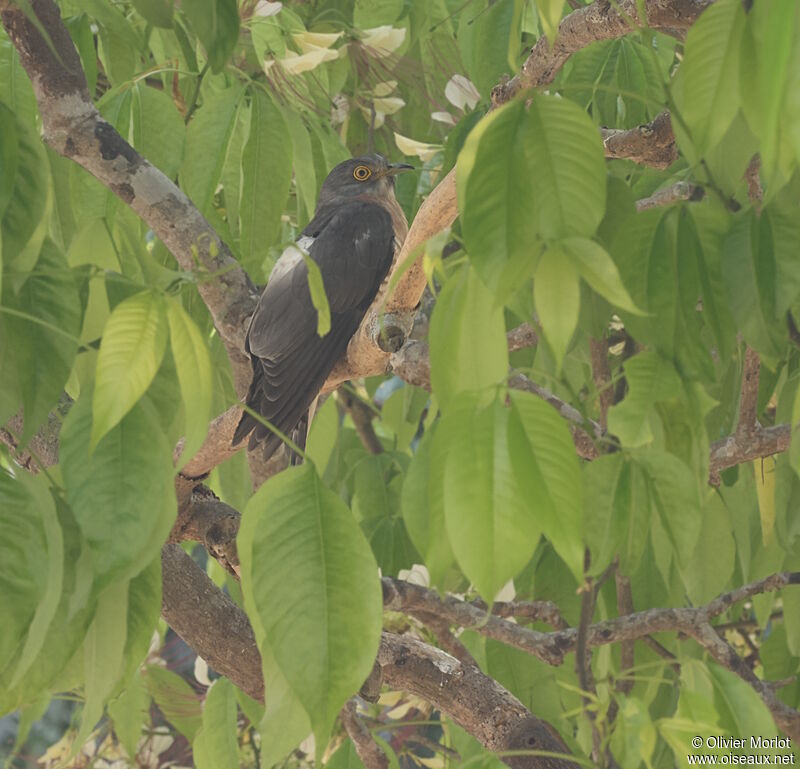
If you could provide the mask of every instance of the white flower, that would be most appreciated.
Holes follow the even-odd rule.
[[[427,567],[421,564],[413,564],[411,570],[400,570],[398,573],[398,579],[426,587],[430,587],[430,576]]]
[[[399,48],[405,40],[406,28],[394,28],[390,25],[386,25],[365,30],[362,39],[363,45],[369,48],[377,56],[387,56]]]
[[[497,594],[494,599],[495,602],[504,602],[513,601],[516,595],[514,582],[512,578],[503,586]]]
[[[296,33],[292,35],[293,39],[301,49],[302,53],[309,53],[321,48],[327,49],[342,36],[343,32],[335,33],[314,33],[305,31],[301,33]]]
[[[394,136],[396,145],[404,155],[416,155],[424,162],[426,162],[435,156],[436,153],[442,149],[441,145],[419,142],[410,138],[394,132]]]
[[[450,79],[445,87],[445,96],[454,106],[463,111],[474,108],[480,99],[480,95],[473,83],[467,78],[461,75],[457,74]]]
[[[398,97],[388,97],[384,98],[377,98],[373,101],[376,112],[381,112],[388,115],[394,114],[405,106],[405,101]]]
[[[287,73],[293,75],[312,70],[324,62],[334,60],[338,58],[338,51],[325,48],[316,47],[311,50],[299,55],[293,51],[287,50],[284,58],[279,60],[282,67]],[[271,65],[269,62],[265,62],[265,72]]]
[[[148,769],[156,769],[159,765],[159,756],[169,748],[173,744],[174,740],[166,727],[162,726],[154,729],[152,734],[143,738],[140,741],[137,747],[137,756],[141,766],[148,767]]]
[[[373,90],[373,95],[376,97],[385,97],[392,93],[397,86],[397,81],[387,81],[376,84]]]
[[[431,116],[433,120],[453,126],[457,123],[456,119],[448,112],[434,112]]]
[[[341,125],[346,119],[350,110],[350,106],[347,97],[342,94],[338,94],[333,97],[331,111],[331,123],[334,125]]]
[[[204,686],[210,687],[212,682],[210,680],[208,676],[208,664],[203,658],[198,655],[195,660],[194,667],[194,676],[197,681]]]
[[[254,16],[263,17],[267,17],[275,15],[281,10],[283,5],[282,2],[271,2],[268,0],[259,0],[254,10]]]

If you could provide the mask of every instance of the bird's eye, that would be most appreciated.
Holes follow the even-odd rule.
[[[354,168],[353,174],[354,178],[359,181],[365,181],[370,178],[372,172],[367,166],[363,165],[359,165]]]

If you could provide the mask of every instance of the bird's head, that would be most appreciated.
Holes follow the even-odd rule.
[[[319,196],[319,206],[365,195],[381,198],[388,198],[394,196],[394,176],[404,171],[413,170],[413,166],[403,163],[391,164],[381,154],[372,154],[347,160],[337,165],[325,179]]]

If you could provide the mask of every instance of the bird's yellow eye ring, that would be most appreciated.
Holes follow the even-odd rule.
[[[354,178],[359,181],[365,181],[371,177],[372,173],[371,169],[364,165],[359,165],[354,168],[353,174]]]

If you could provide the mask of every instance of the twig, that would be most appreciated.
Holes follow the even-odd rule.
[[[758,354],[749,345],[745,352],[743,366],[739,410],[739,416],[735,436],[739,439],[747,437],[758,428],[757,413],[759,383],[760,361]]]
[[[760,154],[754,155],[745,171],[744,177],[747,184],[749,200],[757,214],[760,214],[763,198],[763,188],[761,182],[760,173],[761,163]]]
[[[619,572],[618,563],[615,572],[615,578],[617,597],[617,610],[619,615],[629,615],[634,613],[634,609],[630,579]],[[621,660],[620,668],[623,674],[635,667],[635,644],[630,641],[625,641],[620,644]],[[623,679],[617,682],[616,688],[617,692],[626,695],[630,693],[635,682]]]
[[[640,199],[636,201],[636,210],[641,211],[655,207],[666,206],[679,201],[696,201],[700,200],[704,197],[705,193],[703,188],[690,182],[682,181],[658,190],[648,197]]]
[[[409,614],[417,619],[422,623],[435,635],[440,647],[463,663],[477,666],[477,662],[468,650],[456,637],[450,629],[450,624],[447,619],[437,614],[420,611],[410,611]]]
[[[601,339],[590,339],[590,351],[593,379],[597,394],[600,410],[599,424],[604,432],[607,425],[607,416],[608,410],[613,404],[614,392],[610,386],[611,375],[608,357],[608,340],[605,336]]]
[[[597,694],[591,666],[592,662],[592,655],[587,646],[587,632],[592,620],[596,606],[597,590],[592,578],[588,573],[590,566],[590,550],[586,547],[584,555],[584,584],[581,588],[581,608],[575,648],[575,670],[581,692],[582,711],[591,726],[592,736],[592,758],[596,763],[600,761],[602,739],[597,723],[597,712],[592,706],[590,696]]]
[[[510,602],[496,602],[492,604],[491,614],[503,618],[511,618],[524,619],[531,622],[541,621],[557,629],[565,629],[570,626],[563,617],[558,607],[551,601],[512,601]],[[481,601],[473,601],[472,604],[486,611],[486,605]]]
[[[375,432],[372,422],[373,412],[357,397],[351,392],[344,388],[339,388],[339,400],[352,419],[356,432],[365,448],[369,453],[375,455],[383,453],[384,448]]]
[[[389,765],[388,757],[374,740],[370,731],[360,719],[357,714],[356,700],[352,697],[341,710],[340,717],[345,730],[355,746],[356,752],[361,761],[367,769],[388,769]]]

